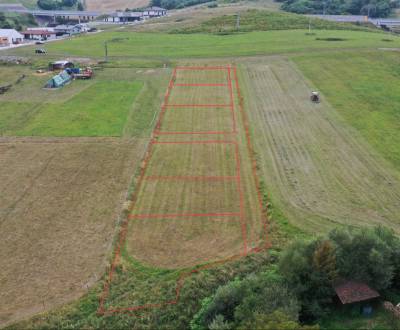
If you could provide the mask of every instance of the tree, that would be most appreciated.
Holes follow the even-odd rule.
[[[321,317],[326,313],[335,293],[332,286],[332,282],[336,275],[336,262],[333,244],[328,241],[317,240],[308,243],[300,241],[293,244],[286,250],[281,259],[279,265],[279,270],[288,283],[290,289],[295,293],[301,304],[301,318],[304,320],[311,320]]]
[[[83,11],[84,9],[84,7],[82,3],[80,2],[78,2],[77,9],[79,11]]]
[[[341,277],[365,282],[377,290],[385,289],[391,286],[394,275],[395,266],[393,261],[394,255],[393,247],[391,244],[395,245],[395,241],[386,230],[381,227],[373,229],[364,228],[360,230],[348,229],[337,229],[332,231],[329,236],[336,246],[336,252],[337,264],[339,271]]]

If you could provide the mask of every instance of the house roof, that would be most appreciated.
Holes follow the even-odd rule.
[[[378,292],[370,288],[367,284],[355,281],[342,281],[334,286],[335,291],[340,300],[343,304],[348,304],[367,300],[379,297],[380,296]]]
[[[147,11],[149,10],[158,11],[166,11],[166,9],[160,7],[154,6],[144,9]]]
[[[23,38],[23,35],[18,32],[14,29],[0,29],[0,36],[2,37],[6,37],[15,39],[19,38]]]
[[[37,35],[47,35],[56,34],[56,32],[47,30],[28,30],[21,32],[22,34]]]

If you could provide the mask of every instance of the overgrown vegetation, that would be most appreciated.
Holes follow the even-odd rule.
[[[398,0],[393,1],[389,0],[336,0],[327,2],[322,0],[276,0],[279,2],[283,2],[282,9],[291,12],[302,14],[324,14],[339,15],[343,14],[360,15],[367,15],[371,17],[388,17],[392,12],[394,8],[398,8],[399,4]]]
[[[195,274],[185,281],[178,304],[164,308],[154,309],[141,313],[139,317],[123,314],[116,314],[111,317],[96,315],[101,286],[94,288],[81,300],[58,311],[37,317],[30,321],[19,323],[16,327],[52,328],[60,325],[75,328],[127,328],[157,327],[161,324],[166,328],[184,329],[189,327],[194,330],[211,329],[280,329],[298,330],[319,329],[318,323],[327,324],[327,320],[335,314],[335,326],[342,327],[353,316],[361,327],[373,322],[380,328],[395,329],[400,325],[388,312],[377,306],[378,318],[371,319],[360,316],[359,311],[350,315],[347,310],[340,309],[333,301],[334,294],[333,283],[339,278],[362,281],[379,290],[385,299],[389,300],[399,291],[400,261],[400,239],[389,229],[382,227],[355,229],[346,228],[336,229],[325,236],[309,241],[298,240],[282,252],[272,250],[267,253],[252,255],[241,260]],[[133,260],[118,269],[112,294],[120,295],[131,304],[130,296],[134,291],[137,299],[142,299],[151,291],[162,295],[171,293],[174,289],[175,277],[165,272],[144,267]],[[157,274],[165,279],[162,285],[151,280]]]
[[[55,0],[38,0],[37,3],[38,7],[45,10],[54,10],[66,8],[70,9],[75,7],[79,10],[84,10],[83,6],[81,2],[77,0],[59,0],[61,1]]]
[[[34,18],[31,14],[20,14],[6,13],[0,12],[0,28],[3,29],[14,29],[20,31],[24,28],[30,26],[36,26],[37,24]]]
[[[186,27],[171,31],[177,33],[226,33],[241,32],[258,31],[281,30],[306,29],[331,30],[373,30],[373,27],[357,25],[349,23],[343,23],[317,19],[311,19],[305,16],[288,13],[252,9],[241,13],[239,19],[237,15],[226,15],[213,18],[204,22],[197,26]]]

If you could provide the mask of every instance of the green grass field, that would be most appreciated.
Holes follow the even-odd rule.
[[[44,104],[37,110],[37,114],[22,127],[14,133],[17,135],[28,136],[121,136],[126,119],[129,112],[132,108],[133,103],[144,84],[140,82],[111,81],[109,82],[97,82],[82,91],[71,99],[61,104]]]
[[[116,39],[120,40],[108,44],[108,52],[110,56],[162,58],[213,57],[254,55],[301,52],[324,49],[395,47],[400,47],[400,38],[379,33],[341,30],[321,30],[312,35],[307,35],[308,30],[289,30],[283,31],[252,32],[228,35],[193,34],[140,33],[130,32],[106,32],[99,34],[78,37],[60,42],[49,43],[45,47],[50,55],[63,54],[62,55],[104,57],[104,41]],[[24,47],[7,52],[14,54],[33,56],[34,47]],[[344,39],[339,41],[329,41],[329,38]]]
[[[366,140],[400,171],[400,87],[399,83],[400,73],[400,58],[397,52],[371,51],[362,53],[350,52],[320,53],[294,57],[294,61],[311,81],[317,89],[321,90],[328,100],[350,125],[359,130]]]

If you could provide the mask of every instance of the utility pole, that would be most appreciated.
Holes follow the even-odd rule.
[[[107,62],[108,62],[108,50],[107,41],[104,42],[105,56],[104,61]]]
[[[240,13],[237,13],[236,26],[236,30],[238,31],[240,27]]]

